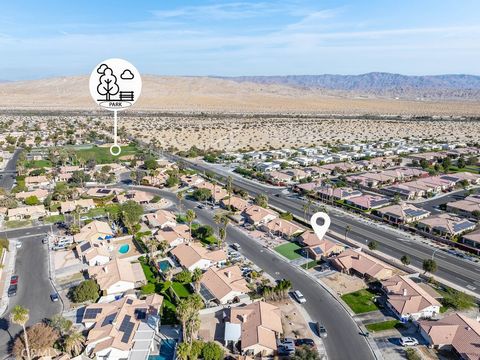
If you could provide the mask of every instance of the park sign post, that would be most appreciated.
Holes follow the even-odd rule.
[[[140,74],[136,68],[129,62],[125,60],[116,58],[112,58],[101,62],[94,68],[91,74],[89,84],[90,93],[94,101],[100,106],[106,109],[114,112],[114,144],[109,148],[112,155],[117,156],[122,152],[117,140],[117,112],[125,109],[134,105],[141,93],[142,83]]]

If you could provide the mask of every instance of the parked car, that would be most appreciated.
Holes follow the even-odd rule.
[[[7,295],[9,296],[7,297],[12,297],[16,296],[17,292],[17,285],[10,285],[8,289]]]
[[[405,347],[408,346],[415,346],[419,344],[418,340],[412,337],[403,337],[401,338],[400,339],[400,344]]]
[[[295,351],[295,343],[293,339],[289,338],[285,338],[285,339],[279,341],[278,346],[278,353],[281,355],[288,355],[286,356],[292,355]]]
[[[296,289],[293,293],[293,295],[298,302],[302,304],[307,302],[305,298],[301,292],[297,290]]]
[[[326,328],[318,322],[317,321],[316,326],[317,334],[322,338],[326,338],[328,334]]]
[[[236,243],[233,243],[232,246],[232,248],[238,251],[241,249],[241,248],[240,244]]]
[[[16,245],[17,250],[18,249],[22,247],[22,242],[17,242]]]
[[[51,301],[54,302],[58,302],[59,300],[59,295],[56,293],[52,293],[50,296]]]
[[[313,339],[305,338],[301,339],[295,339],[295,346],[304,346],[315,347],[315,343]]]
[[[12,277],[11,275],[10,284],[11,285],[17,285],[18,283],[18,279],[19,279],[18,275],[13,275]]]

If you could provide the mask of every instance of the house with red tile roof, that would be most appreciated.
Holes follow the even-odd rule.
[[[339,271],[357,275],[361,277],[366,277],[380,280],[389,279],[393,274],[393,269],[375,258],[363,252],[359,249],[348,249],[331,259],[331,265]]]
[[[219,304],[226,304],[247,293],[251,290],[247,287],[247,283],[240,268],[236,265],[233,265],[228,267],[220,268],[211,267],[203,274],[200,283],[200,293],[206,302],[214,301]]]

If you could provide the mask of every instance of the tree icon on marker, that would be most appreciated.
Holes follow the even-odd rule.
[[[97,87],[97,92],[101,95],[106,96],[106,101],[110,101],[110,95],[116,95],[119,91],[119,87],[117,84],[117,78],[113,73],[112,69],[105,64],[101,64],[96,71],[100,74],[102,74],[99,80],[99,84]]]

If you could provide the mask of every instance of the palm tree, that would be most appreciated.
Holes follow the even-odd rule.
[[[27,360],[31,360],[29,344],[28,343],[28,338],[26,330],[26,326],[25,326],[29,319],[29,310],[19,305],[16,305],[12,310],[10,316],[10,321],[15,324],[22,326],[23,330],[24,339],[25,343],[25,347],[27,352]]]
[[[85,340],[85,338],[80,331],[73,331],[65,338],[64,343],[64,347],[65,351],[69,353],[73,356],[77,356],[78,355],[82,352]]]
[[[202,277],[202,270],[199,268],[195,268],[192,274],[192,280],[194,283],[196,292],[200,291],[199,290],[201,277]]]
[[[177,305],[176,309],[176,313],[178,318],[182,325],[182,327],[183,341],[187,341],[186,322],[190,319],[191,315],[191,305],[188,300],[189,299],[180,299],[180,300]]]
[[[231,203],[231,200],[233,188],[233,180],[232,176],[228,176],[226,182],[226,188],[229,198],[228,206],[230,210]]]
[[[214,221],[216,224],[223,225],[219,230],[219,238],[220,242],[225,241],[226,237],[226,229],[228,225],[229,221],[229,219],[226,214],[227,213],[223,213],[219,212],[214,215]],[[219,245],[220,248],[220,243],[217,245]]]
[[[181,192],[177,192],[176,196],[179,202],[179,211],[182,212],[182,202],[185,196],[184,192],[183,191]]]
[[[350,225],[346,225],[345,232],[345,241],[347,241],[347,236],[351,229]]]
[[[195,218],[196,218],[196,214],[194,210],[190,209],[186,211],[185,218],[185,219],[189,226],[190,238],[192,235],[192,224]]]
[[[160,252],[161,252],[163,256],[165,252],[169,247],[169,245],[167,241],[166,240],[162,240],[158,245],[158,248]]]
[[[147,241],[147,246],[149,247],[150,251],[150,261],[153,261],[155,249],[156,249],[158,245],[158,241],[157,239],[153,237],[149,237]]]

